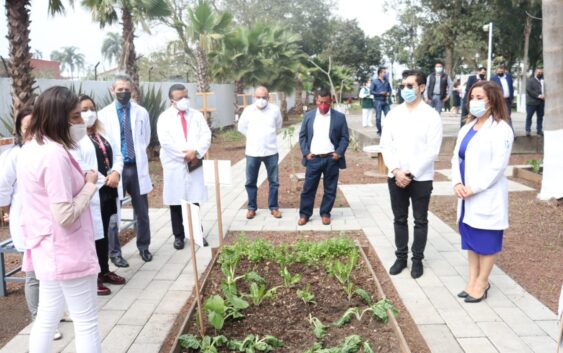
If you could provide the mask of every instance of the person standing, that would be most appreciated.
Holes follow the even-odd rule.
[[[435,73],[428,75],[426,82],[426,102],[430,105],[440,114],[444,105],[450,98],[452,90],[452,81],[448,74],[444,72],[443,63],[438,61],[435,65]]]
[[[53,335],[62,317],[66,303],[75,327],[75,344],[77,353],[101,353],[101,341],[99,332],[96,287],[96,279],[100,270],[95,249],[93,224],[89,206],[90,200],[97,190],[96,185],[98,173],[92,170],[84,173],[69,151],[86,135],[86,126],[82,118],[78,97],[66,87],[54,86],[44,91],[37,99],[33,109],[31,122],[26,133],[26,142],[20,151],[17,167],[18,193],[21,197],[21,207],[26,216],[21,222],[23,246],[25,250],[22,265],[24,271],[34,271],[40,282],[38,312],[29,337],[29,353],[51,353]]]
[[[477,69],[476,74],[469,76],[465,87],[465,91],[466,93],[463,98],[461,106],[461,126],[463,126],[466,117],[468,113],[467,104],[467,93],[475,83],[486,79],[486,68],[482,66]]]
[[[381,122],[382,116],[382,111],[385,115],[386,118],[389,113],[390,108],[389,103],[389,98],[392,92],[391,87],[389,82],[386,78],[386,71],[384,67],[380,67],[377,72],[377,78],[372,81],[370,88],[370,92],[374,98],[374,103],[376,115],[376,124],[377,134],[381,136],[382,128]]]
[[[307,113],[301,127],[299,138],[300,148],[303,156],[302,163],[306,168],[305,179],[300,199],[299,218],[298,225],[305,225],[312,215],[316,193],[321,176],[323,176],[324,192],[320,208],[320,216],[324,225],[329,225],[331,221],[331,213],[336,197],[339,169],[346,169],[345,153],[349,143],[349,133],[345,115],[331,108],[332,101],[330,91],[321,88],[316,99],[317,109]]]
[[[503,231],[508,228],[508,182],[504,173],[509,161],[514,137],[512,129],[508,123],[508,113],[502,92],[494,82],[482,81],[475,84],[468,93],[470,113],[466,125],[459,131],[452,159],[452,183],[458,202],[457,214],[462,249],[468,251],[469,273],[468,281],[464,290],[457,295],[467,303],[476,303],[486,298],[490,287],[489,277],[498,254],[502,249]]]
[[[87,135],[80,140],[77,147],[69,151],[79,164],[83,171],[94,170],[98,171],[97,191],[90,201],[90,210],[94,225],[94,231],[97,257],[100,268],[97,281],[97,295],[110,295],[112,290],[103,284],[108,283],[115,285],[125,285],[126,279],[109,270],[108,247],[108,236],[111,218],[118,213],[118,188],[121,172],[123,168],[123,159],[118,150],[114,148],[115,143],[103,134],[103,128],[97,117],[97,110],[93,99],[83,94],[79,98],[81,109],[81,115],[87,126]]]
[[[512,106],[514,95],[513,77],[510,73],[506,72],[505,65],[501,63],[497,68],[496,75],[491,78],[491,81],[493,81],[501,88],[505,102],[507,106],[508,115],[509,119],[509,124],[512,125],[510,117],[511,117]]]
[[[526,120],[526,136],[531,136],[532,115],[536,114],[536,129],[537,135],[543,136],[543,121],[545,102],[544,90],[543,67],[538,67],[535,71],[534,76],[528,79],[526,87],[526,109],[527,113]]]
[[[190,107],[190,102],[187,88],[181,84],[175,84],[170,87],[168,94],[171,106],[160,115],[157,124],[158,136],[161,148],[160,155],[163,171],[163,203],[169,206],[173,233],[175,238],[173,246],[177,251],[185,247],[184,240],[186,236],[184,231],[182,209],[181,204],[182,200],[199,205],[201,203],[206,202],[208,197],[203,174],[202,161],[211,144],[211,131],[202,113]],[[205,238],[204,245],[208,245]]]
[[[115,148],[122,153],[124,164],[119,187],[130,195],[136,219],[136,226],[137,248],[142,259],[146,262],[152,261],[152,255],[149,250],[151,237],[147,195],[153,188],[149,173],[148,157],[146,150],[151,138],[151,130],[149,116],[147,110],[131,100],[131,92],[132,82],[130,77],[126,75],[117,75],[112,86],[112,94],[115,100],[99,112],[98,116],[103,125],[107,135],[116,144]],[[120,244],[116,232],[110,232],[109,246],[110,260],[118,267],[127,267],[128,263],[122,256]]]
[[[374,127],[371,119],[374,108],[374,104],[373,97],[370,93],[370,80],[368,80],[360,90],[359,94],[359,98],[361,102],[362,114],[362,127]]]
[[[453,91],[452,89],[453,99],[453,109],[455,114],[460,114],[462,88],[460,78],[456,79],[453,85]]]
[[[280,110],[276,105],[268,102],[269,98],[269,93],[266,87],[260,86],[255,89],[254,98],[254,103],[245,108],[238,123],[238,131],[246,136],[246,182],[245,186],[248,197],[247,212],[246,219],[252,219],[255,217],[257,208],[257,180],[261,164],[264,163],[267,173],[269,185],[268,204],[271,215],[276,218],[281,218],[283,214],[279,211],[278,196],[279,183],[278,166],[279,156],[277,142],[277,132],[282,126],[282,118]]]
[[[412,260],[411,277],[417,278],[423,275],[423,266],[424,252],[427,240],[428,228],[428,207],[433,186],[434,168],[434,162],[439,153],[442,139],[442,126],[440,115],[422,100],[425,87],[424,74],[418,70],[407,70],[403,75],[401,94],[405,102],[391,111],[387,120],[381,140],[381,145],[385,163],[389,170],[388,179],[388,185],[394,219],[395,244],[397,249],[395,253],[397,259],[390,269],[390,275],[399,274],[407,265],[409,236],[408,223],[409,202],[412,202],[414,221],[414,238],[412,246]]]

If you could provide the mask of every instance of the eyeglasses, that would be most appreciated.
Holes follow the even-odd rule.
[[[405,87],[409,89],[412,89],[416,87],[416,85],[414,84],[403,84],[399,85],[400,90],[401,89],[404,89]]]
[[[255,96],[255,99],[263,99],[268,100],[268,96]]]

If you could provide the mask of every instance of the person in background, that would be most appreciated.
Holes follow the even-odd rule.
[[[461,127],[464,123],[468,112],[466,105],[467,105],[467,93],[475,83],[486,79],[486,68],[482,66],[477,69],[476,74],[469,76],[465,86],[465,93],[461,105]]]
[[[513,126],[512,125],[511,120],[512,102],[513,104],[514,93],[513,78],[511,74],[507,72],[504,64],[500,64],[497,68],[495,76],[491,77],[491,81],[495,82],[498,85],[502,92],[507,108],[509,120],[509,125]]]
[[[373,95],[370,94],[370,86],[371,82],[369,79],[360,90],[359,95],[362,111],[362,127],[373,127],[372,118],[371,118],[374,110],[374,106]]]
[[[65,301],[74,324],[76,353],[101,353],[101,342],[99,333],[96,291],[96,279],[100,270],[95,249],[93,224],[89,206],[90,200],[97,191],[96,184],[99,172],[91,170],[84,173],[69,151],[77,146],[79,142],[86,134],[86,125],[82,118],[78,97],[66,87],[54,86],[44,91],[35,102],[31,122],[25,134],[26,142],[19,153],[17,167],[18,195],[20,195],[21,208],[27,213],[21,223],[23,246],[25,250],[22,265],[24,271],[34,271],[40,282],[38,312],[29,337],[29,353],[51,353],[53,335],[64,312]]]
[[[435,73],[428,75],[426,82],[426,102],[430,105],[440,114],[445,103],[450,99],[452,91],[452,81],[448,74],[444,72],[443,63],[441,62],[436,62],[435,67]]]
[[[157,129],[160,146],[160,159],[163,170],[163,203],[169,206],[173,233],[175,238],[173,246],[178,250],[183,249],[186,236],[184,231],[182,209],[181,204],[182,200],[198,205],[208,200],[207,189],[204,183],[204,176],[201,162],[210,147],[211,141],[211,132],[204,116],[198,110],[191,108],[187,88],[181,84],[175,84],[170,87],[168,94],[171,106],[160,115],[157,124]],[[204,246],[207,246],[207,241],[203,238]]]
[[[377,72],[377,78],[373,80],[370,88],[370,92],[374,98],[374,103],[376,115],[376,124],[377,134],[381,135],[382,130],[382,126],[381,122],[382,118],[382,111],[387,118],[390,108],[389,102],[389,98],[392,92],[391,87],[389,81],[385,78],[386,74],[386,71],[384,67],[380,67]]]
[[[260,86],[255,89],[254,98],[254,104],[247,106],[244,110],[238,123],[238,131],[246,136],[246,183],[245,187],[248,195],[247,213],[246,218],[251,219],[255,218],[257,207],[257,180],[261,164],[264,163],[267,173],[269,186],[268,205],[271,215],[275,218],[281,218],[283,213],[279,210],[278,197],[279,182],[278,167],[279,156],[277,142],[277,132],[282,126],[282,118],[280,110],[276,105],[268,102],[269,98],[269,93],[266,87]]]
[[[461,100],[461,96],[463,92],[463,86],[462,88],[461,83],[460,78],[456,79],[454,83],[452,93],[453,91],[453,110],[455,114],[459,114],[460,112]]]
[[[452,159],[452,183],[455,194],[458,198],[458,222],[462,249],[468,251],[469,273],[468,281],[464,290],[457,295],[468,303],[476,303],[486,298],[490,287],[489,277],[498,254],[502,249],[503,231],[508,228],[508,183],[504,173],[509,161],[514,137],[512,129],[508,123],[507,107],[502,92],[495,83],[488,81],[481,81],[472,86],[468,94],[469,100],[469,115],[465,126],[459,131]]]
[[[422,262],[428,234],[428,208],[433,187],[434,163],[439,153],[442,140],[442,124],[439,114],[424,102],[423,96],[425,88],[424,74],[418,70],[406,70],[403,74],[401,94],[405,102],[392,110],[387,118],[381,141],[382,152],[386,166],[389,170],[388,185],[392,209],[394,217],[394,227],[396,251],[396,260],[389,270],[390,275],[397,275],[407,266],[409,237],[408,221],[409,205],[412,201],[412,210],[414,218],[414,239],[412,245],[412,259],[411,276],[416,279],[423,275],[423,266]]]
[[[545,98],[544,94],[545,90],[544,85],[544,76],[543,67],[538,67],[535,71],[534,75],[528,79],[526,87],[526,109],[527,113],[526,120],[526,136],[531,136],[532,115],[536,114],[536,134],[543,137],[543,121],[545,102]]]
[[[130,77],[126,75],[117,75],[112,86],[112,94],[116,100],[98,112],[98,117],[109,139],[115,143],[115,148],[120,151],[124,162],[123,170],[121,175],[119,188],[130,195],[136,219],[136,227],[137,247],[141,258],[146,262],[152,261],[152,255],[149,249],[151,238],[147,195],[153,188],[149,172],[148,156],[146,151],[151,137],[150,119],[147,110],[131,100],[131,94],[132,82]],[[113,230],[110,234],[109,244],[110,260],[118,267],[129,267],[128,263],[122,256],[119,238],[111,236],[118,233]]]
[[[83,94],[79,99],[81,107],[81,115],[87,126],[87,136],[80,140],[78,146],[70,151],[81,167],[83,171],[94,170],[98,171],[97,187],[98,191],[93,197],[90,203],[90,209],[94,225],[96,251],[99,265],[101,269],[97,279],[97,295],[110,295],[112,290],[103,284],[124,285],[126,279],[109,270],[108,245],[108,239],[110,224],[110,218],[118,214],[118,187],[123,164],[123,160],[118,150],[114,148],[115,144],[109,137],[105,136],[102,124],[97,118],[97,110],[93,99]]]

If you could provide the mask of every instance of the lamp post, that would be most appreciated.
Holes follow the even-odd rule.
[[[487,72],[487,80],[490,80],[491,74],[492,54],[492,43],[493,27],[493,23],[491,22],[488,24],[483,26],[483,30],[489,32],[488,51]]]

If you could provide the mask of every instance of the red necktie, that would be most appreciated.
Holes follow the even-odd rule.
[[[180,114],[182,126],[185,138],[187,141],[187,121],[185,117],[185,113],[183,111],[179,111],[179,116]]]

